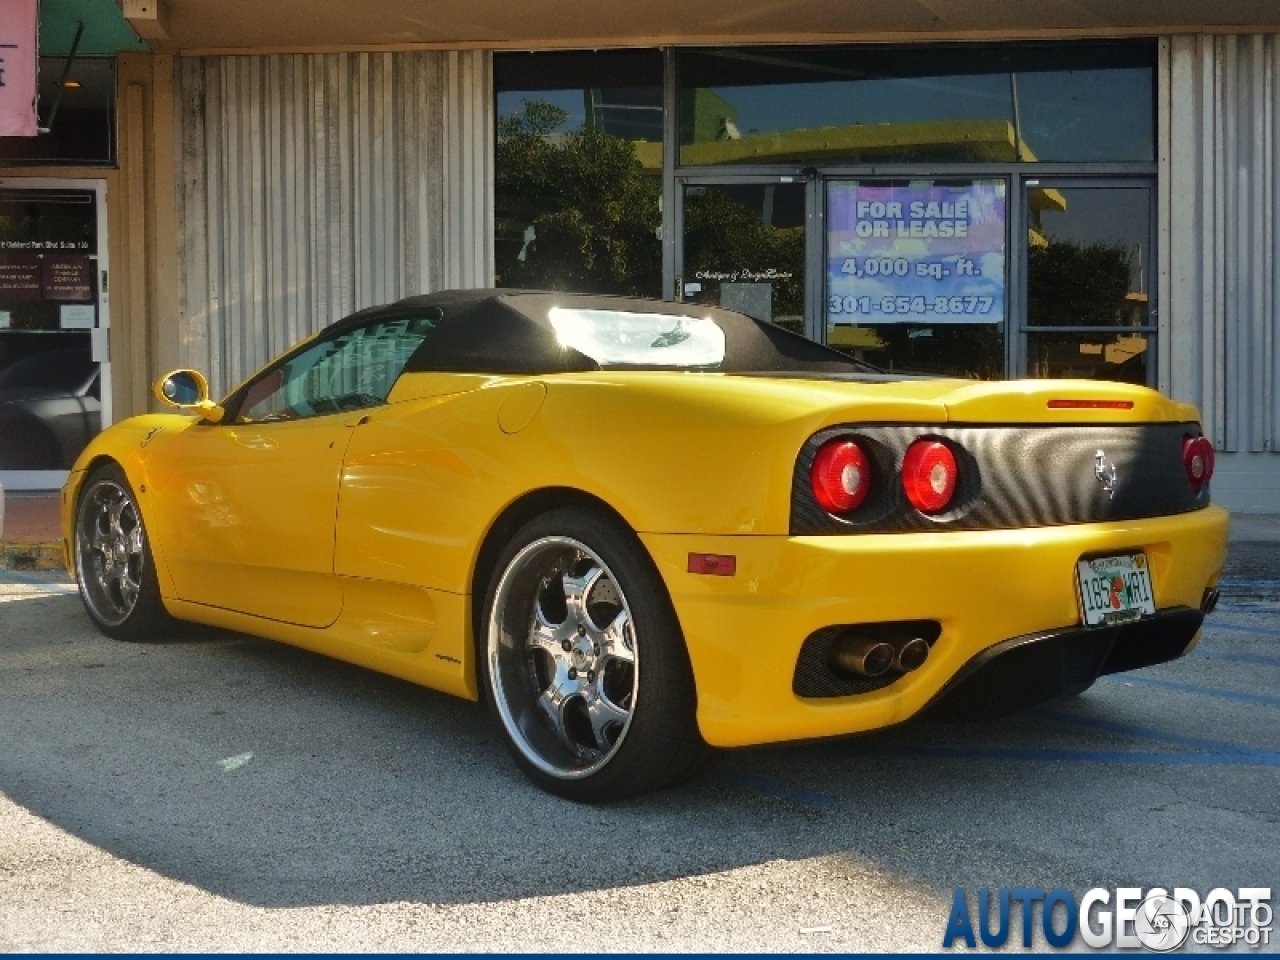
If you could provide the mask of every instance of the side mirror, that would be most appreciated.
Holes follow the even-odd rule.
[[[193,370],[180,370],[169,373],[155,382],[152,393],[162,404],[195,413],[206,421],[220,422],[225,412],[222,407],[210,401],[208,383],[203,374]]]

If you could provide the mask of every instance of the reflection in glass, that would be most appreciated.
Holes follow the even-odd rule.
[[[1148,359],[1151,335],[1146,333],[1083,332],[1079,333],[1033,333],[1028,336],[1028,375],[1033,377],[1101,379],[1143,384],[1148,382]]]
[[[165,398],[178,406],[196,404],[202,400],[200,383],[190,372],[177,371],[166,378],[162,385],[162,392]]]
[[[90,330],[96,325],[98,291],[95,253],[97,238],[95,193],[83,190],[30,190],[0,189],[0,470],[66,470],[101,427],[99,367],[92,359]]]
[[[1029,226],[1027,260],[1027,320],[1032,326],[1143,326],[1149,323],[1151,192],[1147,186],[1130,187],[1035,188],[1029,197]]]
[[[496,54],[494,67],[497,102],[495,170],[495,245],[496,275],[498,286],[659,297],[661,292],[662,57],[658,51],[618,51],[601,53]]]
[[[0,338],[0,470],[66,470],[100,428],[100,394],[98,365],[92,361],[88,333],[70,333],[53,336],[30,333],[8,333]]]
[[[801,183],[684,185],[684,300],[726,307],[802,334],[804,330],[805,185]]]
[[[686,165],[786,162],[870,162],[1150,161],[1154,160],[1154,43],[1145,42],[958,44],[903,47],[881,45],[704,49],[681,52],[678,58],[680,163]]]
[[[889,372],[988,380],[1003,378],[1005,369],[1003,324],[876,324],[872,325],[828,327],[828,342],[831,347]]]
[[[724,331],[710,318],[692,318],[684,316],[609,310],[554,307],[548,311],[548,317],[562,345],[575,349],[604,366],[715,367],[724,361],[726,347]]]
[[[48,129],[35,137],[0,137],[0,162],[7,164],[113,164],[116,158],[115,141],[115,110],[116,88],[115,61],[113,57],[77,57],[72,63],[64,83],[62,78],[67,66],[67,57],[40,57],[38,82],[39,104],[38,126]]]

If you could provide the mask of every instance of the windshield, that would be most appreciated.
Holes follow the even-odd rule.
[[[644,313],[614,310],[554,307],[547,312],[560,344],[573,348],[603,366],[617,365],[680,368],[716,368],[725,360],[726,340],[724,331],[711,319],[659,313]]]

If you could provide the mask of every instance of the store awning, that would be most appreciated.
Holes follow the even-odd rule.
[[[143,50],[148,49],[127,22],[117,0],[40,0],[40,17],[39,47],[41,56],[65,56],[69,54],[81,24],[83,28],[76,51],[77,56],[93,56],[112,55],[122,50]]]
[[[1154,4],[1146,0],[992,0],[746,0],[651,0],[645,3],[602,3],[597,0],[342,0],[123,0],[128,11],[164,25],[163,47],[193,51],[347,49],[375,46],[462,45],[532,48],[710,42],[813,41],[852,39],[912,39],[1100,36],[1280,28],[1280,4],[1272,0],[1166,0]]]

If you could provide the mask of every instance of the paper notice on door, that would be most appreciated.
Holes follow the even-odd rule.
[[[89,330],[95,327],[95,309],[94,305],[69,304],[60,305],[60,327],[65,330]]]
[[[0,311],[0,330],[9,329],[11,328],[11,315],[9,311]]]
[[[92,277],[93,263],[90,257],[86,256],[45,254],[42,259],[41,270],[44,299],[62,301],[91,301],[93,297]]]

